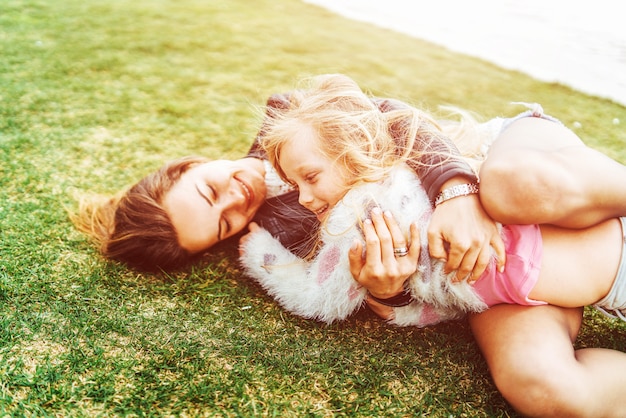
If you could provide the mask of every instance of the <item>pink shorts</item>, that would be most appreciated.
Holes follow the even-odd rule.
[[[537,282],[540,273],[542,254],[542,239],[540,230],[538,225],[507,225],[502,227],[502,234],[505,246],[507,260],[504,273],[499,273],[494,259],[487,269],[474,285],[475,289],[487,305],[491,306],[503,303],[532,306],[537,305],[545,305],[546,302],[529,299],[528,295]]]

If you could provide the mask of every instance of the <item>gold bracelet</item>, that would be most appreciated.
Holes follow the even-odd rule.
[[[456,185],[449,188],[445,189],[437,195],[435,202],[435,207],[448,200],[461,196],[466,196],[472,194],[477,194],[479,191],[479,183],[469,183],[467,184]]]

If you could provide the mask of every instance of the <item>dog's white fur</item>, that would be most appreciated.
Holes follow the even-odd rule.
[[[419,221],[421,248],[419,270],[408,279],[408,287],[415,301],[407,306],[394,308],[395,317],[389,322],[403,326],[423,326],[460,317],[467,312],[479,312],[487,307],[467,281],[453,283],[450,276],[443,273],[443,262],[429,258],[426,231],[432,212],[431,204],[417,176],[407,168],[403,166],[394,169],[385,180],[377,183],[366,183],[350,190],[341,201],[334,207],[321,231],[321,247],[312,260],[306,260],[299,258],[286,249],[263,228],[249,237],[243,245],[241,261],[246,273],[254,279],[287,310],[297,315],[329,323],[346,318],[360,308],[364,302],[368,290],[359,286],[350,273],[348,251],[355,239],[363,240],[360,225],[374,205],[391,212],[407,238],[411,222]]]

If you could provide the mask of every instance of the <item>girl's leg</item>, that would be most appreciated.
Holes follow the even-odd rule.
[[[587,227],[606,219],[626,215],[626,167],[603,154],[586,146],[572,131],[557,123],[538,118],[528,117],[515,122],[499,136],[490,149],[489,154],[480,171],[481,184],[480,195],[484,208],[495,220],[507,224],[539,224],[546,223],[572,228]]]
[[[626,416],[626,354],[615,350],[597,349],[574,350],[572,345],[581,325],[581,308],[568,309],[552,306],[526,307],[515,305],[498,305],[480,314],[471,315],[470,322],[473,332],[486,360],[495,383],[505,399],[520,413],[530,416],[590,416],[621,417]]]
[[[538,279],[528,296],[532,299],[545,301],[553,305],[565,307],[577,307],[595,304],[609,293],[616,279],[622,258],[626,256],[622,254],[624,246],[624,233],[619,219],[611,219],[583,229],[571,229],[548,225],[540,225],[542,245],[541,267]]]

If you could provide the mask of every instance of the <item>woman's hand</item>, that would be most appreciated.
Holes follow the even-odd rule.
[[[409,243],[402,233],[390,212],[381,213],[380,209],[376,208],[371,212],[371,220],[364,221],[363,230],[365,241],[365,256],[363,256],[363,244],[356,240],[349,252],[350,270],[355,280],[364,287],[374,296],[381,299],[386,299],[397,295],[403,291],[406,279],[416,271],[420,253],[420,245],[419,232],[415,224],[411,224],[410,235],[411,242]],[[409,252],[401,257],[394,253],[394,248],[399,249],[405,247]]]
[[[378,316],[386,320],[391,320],[395,319],[395,312],[393,307],[387,306],[380,303],[375,300],[368,295],[367,294],[366,301],[370,309]]]
[[[486,213],[482,207],[478,195],[469,195],[451,199],[442,203],[436,207],[430,222],[428,230],[429,250],[431,257],[446,260],[445,272],[458,271],[454,280],[462,280],[475,281],[482,275],[489,263],[492,255],[491,247],[493,247],[497,260],[497,266],[500,271],[504,271],[505,259],[504,244],[496,224]]]

